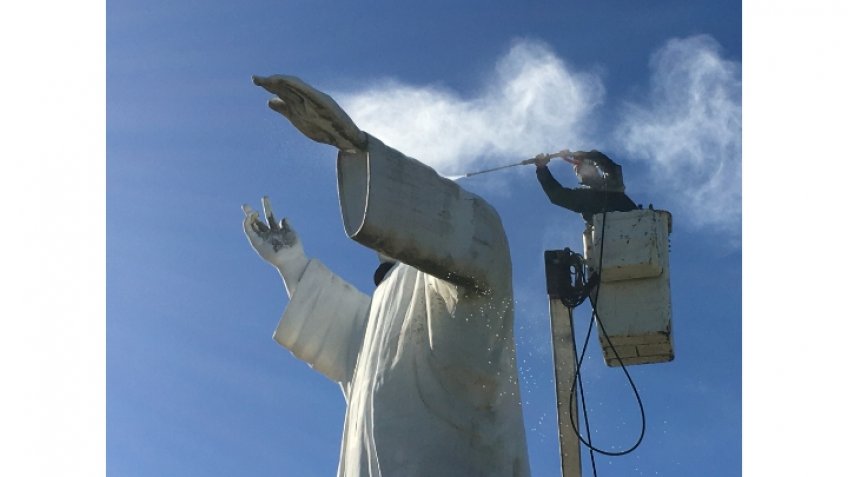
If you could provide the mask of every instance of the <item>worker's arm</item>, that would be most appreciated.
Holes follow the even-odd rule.
[[[547,166],[538,166],[536,172],[537,178],[548,198],[554,204],[579,213],[584,213],[591,204],[587,203],[588,198],[585,190],[580,190],[563,187],[553,176]]]

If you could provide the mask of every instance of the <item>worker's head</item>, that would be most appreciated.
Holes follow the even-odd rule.
[[[573,168],[580,184],[593,188],[601,188],[603,185],[603,176],[598,169],[594,161],[588,160],[575,160],[573,163]]]
[[[596,151],[592,151],[592,153],[575,153],[568,162],[573,163],[573,168],[580,184],[592,189],[616,192],[624,192],[624,187],[623,178],[620,166]],[[593,153],[597,155],[599,160],[588,157]]]

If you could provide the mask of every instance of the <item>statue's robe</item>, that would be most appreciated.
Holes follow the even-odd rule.
[[[499,216],[485,201],[438,175],[435,171],[370,137],[366,153],[338,153],[338,186],[344,225],[350,238],[398,261],[375,290],[373,299],[358,291],[314,259],[310,261],[275,332],[275,340],[329,378],[340,383],[348,403],[338,476],[462,476],[528,476],[529,470],[514,350],[511,265],[507,242]]]

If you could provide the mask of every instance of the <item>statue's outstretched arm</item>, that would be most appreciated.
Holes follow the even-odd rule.
[[[312,140],[334,146],[345,152],[364,151],[367,146],[367,137],[336,102],[329,96],[315,89],[296,77],[283,75],[274,75],[267,77],[253,76],[253,82],[277,96],[268,102],[269,107],[288,118],[295,127]]]
[[[506,286],[511,280],[511,268],[506,240],[500,220],[493,208],[478,196],[469,193],[453,182],[442,177],[429,167],[383,144],[380,140],[361,131],[333,99],[293,76],[276,75],[267,77],[254,76],[253,81],[275,95],[268,103],[272,109],[282,114],[299,130],[313,140],[335,146],[340,150],[338,158],[339,192],[346,233],[357,242],[432,275],[455,283],[481,290]]]
[[[246,216],[243,223],[245,233],[253,249],[265,260],[275,267],[281,275],[290,298],[293,295],[299,281],[308,263],[308,259],[305,255],[303,247],[297,234],[286,218],[277,221],[271,208],[270,201],[267,196],[262,198],[263,209],[267,224],[259,219],[259,214],[247,204],[241,206]]]

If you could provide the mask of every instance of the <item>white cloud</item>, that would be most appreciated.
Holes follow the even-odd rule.
[[[491,80],[476,97],[464,98],[449,90],[433,86],[415,86],[392,80],[384,80],[364,91],[334,95],[360,128],[376,136],[389,145],[433,167],[445,175],[455,175],[486,167],[496,166],[527,158],[541,152],[551,152],[567,147],[575,150],[583,145],[584,123],[591,110],[603,100],[604,92],[600,79],[593,74],[574,72],[543,43],[523,39],[517,42],[498,63],[490,76]]]
[[[739,63],[721,58],[718,42],[704,35],[671,40],[652,57],[651,95],[642,103],[626,105],[616,136],[629,158],[646,161],[654,187],[650,189],[669,203],[668,209],[679,212],[675,218],[695,228],[711,228],[719,232],[739,233],[741,214],[741,68]]]

